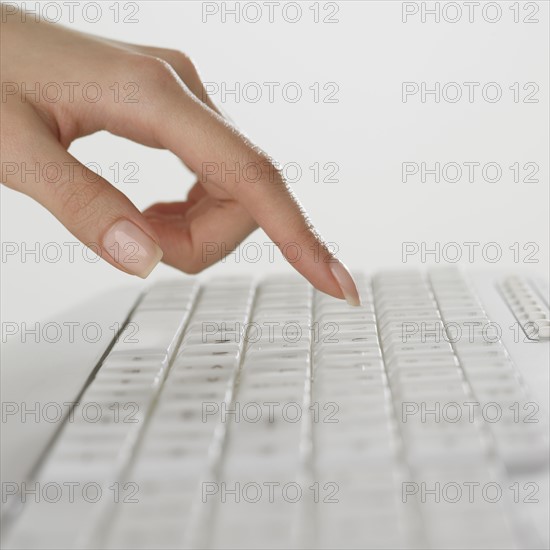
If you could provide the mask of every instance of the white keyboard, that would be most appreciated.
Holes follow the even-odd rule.
[[[530,393],[479,301],[458,271],[436,271],[429,277],[419,273],[389,273],[357,278],[363,305],[358,309],[313,290],[306,282],[293,278],[269,278],[257,286],[243,279],[213,281],[202,287],[188,280],[155,285],[137,305],[126,326],[80,398],[80,404],[94,404],[85,420],[81,414],[66,422],[39,471],[38,482],[90,483],[90,493],[100,487],[103,497],[96,502],[76,490],[73,502],[27,502],[13,531],[8,547],[35,548],[46,542],[57,548],[312,548],[511,548],[540,544],[511,507],[513,482],[522,488],[531,473],[548,467],[548,426],[540,416],[532,423],[522,420],[537,413]],[[477,490],[473,498],[453,502],[447,493],[438,503],[429,491]],[[507,494],[496,503],[479,492],[500,487]]]

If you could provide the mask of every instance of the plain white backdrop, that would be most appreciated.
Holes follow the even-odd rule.
[[[233,9],[235,2],[150,1],[146,2],[100,2],[101,16],[85,1],[74,8],[74,29],[125,41],[178,49],[192,56],[216,103],[258,144],[288,168],[288,175],[295,180],[297,165],[303,174],[292,186],[322,235],[338,248],[338,256],[352,268],[370,271],[387,267],[424,267],[420,253],[403,260],[403,242],[442,248],[441,265],[456,255],[456,242],[462,246],[461,264],[476,268],[519,268],[548,273],[549,197],[548,173],[549,129],[549,17],[548,2],[481,2],[474,9],[471,22],[465,4],[453,2],[464,11],[458,21],[456,8],[442,1],[439,21],[422,11],[434,8],[435,2],[366,1],[299,2],[300,14],[295,5],[273,4],[273,22],[266,2],[240,2],[240,21],[223,9]],[[72,262],[67,250],[77,240],[45,210],[30,199],[3,187],[1,192],[2,266],[2,320],[15,322],[45,319],[85,298],[122,284],[149,284],[117,271],[107,263],[86,261],[79,246]],[[102,132],[73,143],[70,152],[85,163],[93,163],[142,209],[157,201],[182,200],[194,178],[176,158],[163,151],[149,149]],[[205,272],[200,277],[240,273],[263,274],[292,271],[277,251],[273,258],[264,233],[256,231],[244,250]],[[403,162],[434,169],[435,164],[457,163],[464,173],[458,182],[444,180],[456,178],[456,164],[449,164],[439,183],[429,173],[423,183],[420,172],[403,180]],[[47,14],[69,25],[70,11],[62,2],[18,2],[32,11],[53,3]],[[159,266],[149,279],[178,275],[171,267]],[[438,103],[432,94],[421,97],[422,86],[433,89],[437,81],[442,92]],[[481,243],[474,250],[474,264],[469,262],[467,242]],[[417,92],[403,99],[403,82]],[[478,163],[471,183],[467,163]],[[499,247],[503,254],[499,261],[490,263]],[[22,250],[36,248],[40,259]],[[495,178],[499,166],[502,172],[499,181],[485,181]],[[220,92],[237,88],[241,95]],[[514,182],[514,164],[518,167],[518,182]],[[526,258],[538,260],[537,264],[524,264]],[[493,100],[499,87],[503,97]],[[454,102],[458,88],[464,95]],[[302,98],[292,102],[299,89]],[[275,90],[270,102],[269,87]],[[432,254],[426,262],[436,263]]]

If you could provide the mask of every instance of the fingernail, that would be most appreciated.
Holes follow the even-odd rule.
[[[353,278],[345,265],[338,260],[335,260],[335,262],[331,264],[330,268],[332,273],[344,295],[344,297],[348,304],[352,306],[357,306],[361,305],[359,294]]]
[[[160,261],[163,255],[162,251],[155,241],[136,225],[128,220],[120,220],[113,225],[106,233],[103,240],[103,246],[115,261],[127,271],[142,278],[146,278]]]

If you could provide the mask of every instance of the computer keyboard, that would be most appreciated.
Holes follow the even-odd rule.
[[[224,279],[203,285],[187,280],[157,284],[144,295],[78,401],[90,411],[65,423],[36,477],[45,484],[54,480],[99,484],[105,494],[121,494],[94,504],[81,497],[55,504],[29,502],[21,515],[34,530],[13,529],[13,547],[35,547],[38,539],[56,541],[57,548],[241,548],[245,547],[396,548],[514,548],[527,532],[503,500],[496,503],[477,498],[466,502],[433,501],[422,497],[423,487],[505,487],[548,464],[548,442],[546,422],[518,422],[514,415],[532,413],[533,399],[479,300],[459,271],[441,270],[430,274],[391,272],[357,279],[363,305],[357,308],[313,290],[304,280],[283,277],[269,278],[257,285],[245,279]],[[491,421],[499,410],[503,418]]]

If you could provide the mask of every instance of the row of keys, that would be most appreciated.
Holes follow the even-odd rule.
[[[216,528],[208,541],[210,548],[235,547],[239,548],[290,547],[294,544],[296,521],[301,502],[308,490],[301,481],[299,474],[302,461],[302,432],[309,413],[307,405],[310,375],[312,326],[311,310],[312,288],[304,281],[291,277],[267,280],[257,288],[245,352],[230,405],[233,413],[226,423],[222,460],[215,479],[215,493],[202,505],[204,521],[209,523],[211,517],[216,517]]]
[[[466,508],[451,507],[438,502],[431,507],[421,492],[423,487],[433,488],[436,482],[443,486],[448,479],[460,480],[457,471],[462,469],[468,480],[475,470],[480,470],[485,482],[489,481],[490,461],[488,441],[481,422],[463,418],[458,422],[455,415],[449,422],[448,405],[473,401],[473,395],[458,358],[445,330],[445,324],[451,319],[459,327],[483,315],[464,281],[457,278],[447,285],[444,276],[440,281],[441,295],[435,294],[429,281],[419,274],[382,273],[373,279],[373,290],[382,349],[410,478],[403,486],[416,489],[406,494],[406,502],[414,503],[423,527],[419,544],[431,547],[447,547],[482,548],[493,545],[498,535],[497,547],[509,547],[513,540],[503,510],[498,506],[489,506],[478,498]],[[472,516],[477,518],[475,531],[469,528]]]
[[[502,283],[501,288],[502,293],[514,315],[528,338],[534,340],[546,339],[550,338],[550,314],[548,306],[523,278],[516,276],[506,278]]]
[[[390,391],[381,352],[372,296],[367,280],[360,276],[356,278],[363,306],[352,309],[343,302],[316,291],[314,306],[314,321],[334,322],[337,328],[333,341],[318,340],[313,342],[313,363],[312,400],[316,407],[312,414],[313,464],[313,480],[326,489],[313,509],[316,522],[317,544],[323,547],[368,548],[404,548],[411,542],[407,534],[408,508],[400,502],[399,447]],[[389,324],[396,319],[389,317]]]
[[[114,518],[105,545],[110,548],[182,548],[193,530],[194,507],[202,505],[201,492],[209,468],[208,455],[224,438],[219,432],[221,410],[229,402],[244,350],[244,328],[248,322],[255,289],[249,280],[221,283],[214,282],[202,291],[194,309],[180,346],[148,426],[147,432],[131,469],[125,476],[127,480],[138,484],[140,488],[139,502],[134,504],[120,503],[114,509]]]
[[[94,537],[93,528],[100,519],[105,506],[117,497],[117,483],[146,427],[148,417],[165,378],[171,361],[195,300],[198,288],[193,282],[159,284],[136,308],[129,322],[118,336],[109,354],[79,400],[78,413],[66,421],[60,434],[36,480],[40,487],[49,486],[65,490],[58,502],[51,503],[47,499],[31,502],[25,507],[10,542],[14,548],[38,547],[42,539],[57,547],[86,547]],[[179,308],[163,311],[166,296],[171,296]],[[26,524],[34,525],[32,531],[17,527]],[[68,488],[72,486],[72,494],[67,494]]]
[[[491,433],[496,454],[509,470],[526,470],[535,469],[545,465],[548,457],[548,435],[546,421],[537,417],[538,405],[532,399],[516,368],[500,338],[489,335],[480,331],[473,340],[466,338],[453,342],[453,347],[457,355],[466,378],[475,398],[473,401],[481,403],[478,414],[486,408],[484,426]],[[432,274],[431,281],[435,295],[439,303],[445,303],[455,287],[460,283],[461,277],[452,273],[445,276]],[[488,326],[490,321],[478,300],[474,297],[479,314],[480,327]],[[448,319],[441,309],[445,323]],[[530,412],[534,413],[532,418],[528,417]]]

